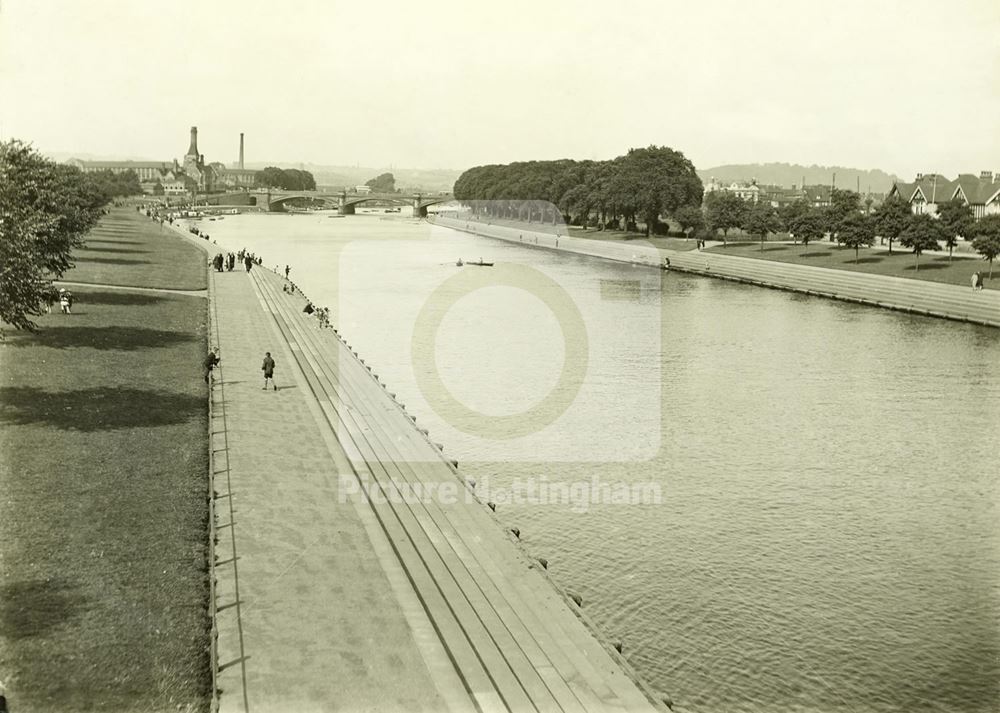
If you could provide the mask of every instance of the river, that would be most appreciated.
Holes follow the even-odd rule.
[[[250,248],[269,266],[291,266],[291,277],[318,305],[329,305],[344,335],[468,475],[496,494],[501,521],[519,528],[528,552],[548,559],[553,578],[583,597],[585,609],[608,637],[623,640],[625,654],[647,681],[687,710],[772,711],[996,711],[1000,697],[1000,487],[997,440],[1000,412],[1000,331],[704,278],[556,253],[462,234],[403,217],[364,215],[336,219],[320,214],[231,216],[199,225],[226,249]],[[596,494],[601,484],[655,485],[659,502],[612,502],[600,498],[520,502],[524,484],[568,483]],[[454,266],[458,257],[496,262],[495,268]]]

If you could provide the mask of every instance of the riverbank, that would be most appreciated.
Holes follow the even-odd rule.
[[[64,276],[76,299],[70,315],[54,313],[41,316],[37,333],[12,332],[0,350],[0,405],[2,466],[0,470],[0,673],[12,711],[112,710],[207,711],[210,703],[208,590],[207,415],[199,365],[205,354],[205,268],[200,253],[133,210],[113,209],[88,236],[86,248],[73,254],[78,267]],[[159,290],[136,288],[150,281],[164,288]]]
[[[724,247],[716,245],[708,251],[729,256],[763,260],[864,273],[953,285],[971,291],[971,277],[974,272],[979,272],[986,279],[990,267],[979,256],[962,253],[950,258],[946,252],[937,251],[924,253],[917,264],[912,253],[898,247],[891,253],[878,247],[860,250],[855,263],[855,250],[825,241],[816,241],[808,245],[794,244],[766,244],[762,251],[759,244],[730,244]],[[984,288],[988,290],[1000,289],[1000,280],[985,279]]]
[[[971,287],[898,277],[730,255],[722,251],[680,251],[663,249],[641,239],[624,242],[586,239],[505,225],[477,223],[471,220],[438,216],[429,220],[437,225],[515,243],[540,247],[621,262],[659,268],[668,257],[671,270],[686,272],[914,313],[1000,327],[1000,293],[996,290],[973,291]]]
[[[213,386],[214,439],[216,491],[226,500],[218,518],[224,531],[217,554],[220,710],[264,709],[437,710],[657,710],[655,693],[646,691],[619,653],[597,641],[577,605],[557,591],[460,473],[333,329],[320,329],[316,319],[302,312],[305,296],[283,292],[284,279],[258,266],[251,271],[211,272],[213,339],[221,348],[223,362]],[[260,362],[266,350],[276,359],[278,392],[261,389]],[[416,498],[405,493],[453,493],[455,497]],[[218,246],[192,238],[211,252]]]

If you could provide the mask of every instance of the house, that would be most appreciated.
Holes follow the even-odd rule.
[[[366,195],[372,193],[372,188],[367,185],[358,185],[354,187],[354,192],[358,194]]]
[[[957,199],[972,207],[976,221],[984,216],[1000,213],[1000,174],[995,175],[989,171],[982,171],[978,178],[971,174],[960,174],[956,180],[950,180],[939,174],[917,174],[915,182],[898,182],[894,184],[888,195],[901,198],[910,204],[913,213],[936,215],[939,205]]]
[[[828,185],[809,185],[802,188],[803,199],[812,207],[826,207],[832,205],[832,187]]]
[[[713,176],[708,186],[705,186],[704,191],[707,193],[718,191],[732,193],[744,200],[753,203],[757,203],[760,198],[761,190],[754,178],[748,183],[731,182],[728,186],[720,183]]]

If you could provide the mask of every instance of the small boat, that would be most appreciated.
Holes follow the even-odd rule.
[[[470,261],[465,263],[466,265],[475,266],[491,267],[494,266],[494,262],[484,262],[481,260],[479,261]]]

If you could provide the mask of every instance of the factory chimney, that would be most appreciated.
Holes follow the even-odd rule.
[[[192,126],[190,130],[190,145],[188,150],[186,156],[193,156],[197,160],[200,155],[197,146],[197,126]]]
[[[244,133],[240,132],[239,155],[239,161],[238,168],[242,170],[244,167]]]

